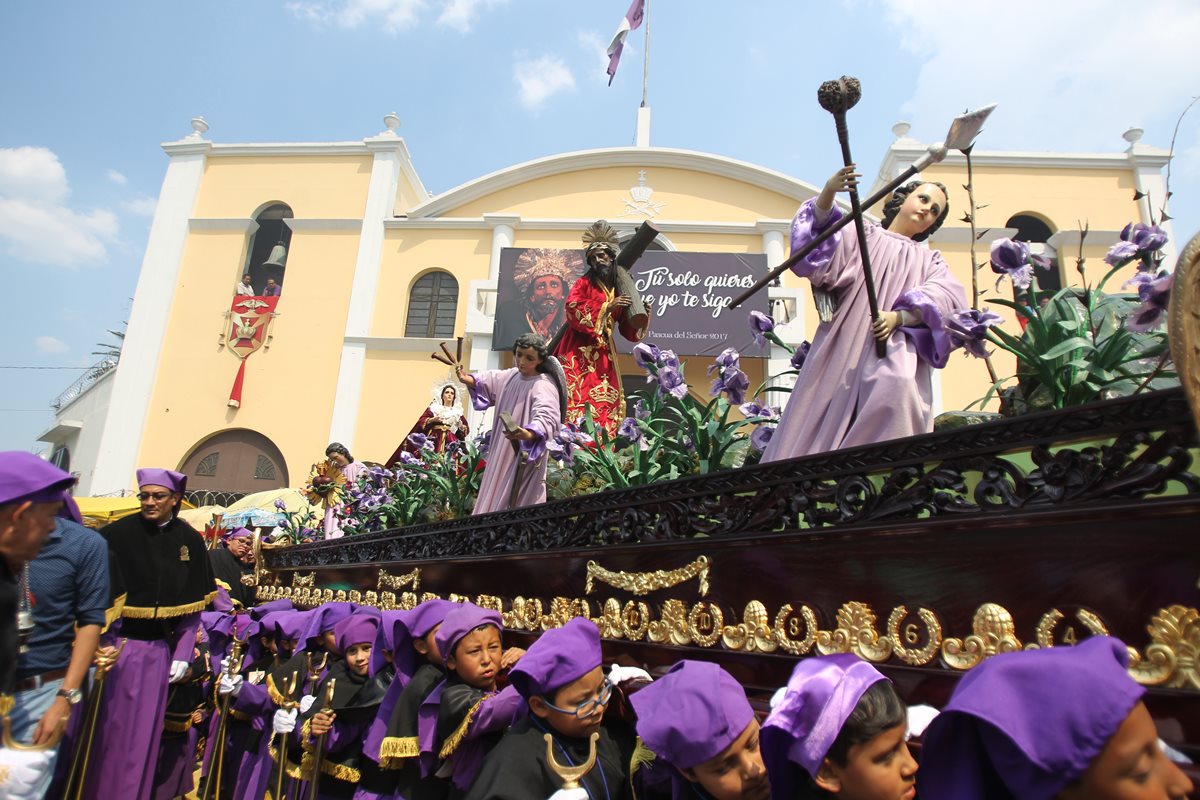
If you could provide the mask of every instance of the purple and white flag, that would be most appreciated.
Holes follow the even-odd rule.
[[[642,24],[644,13],[644,6],[645,0],[634,0],[620,23],[607,49],[607,53],[610,58],[607,73],[609,77],[609,86],[612,83],[623,48],[624,42],[630,31],[637,29]]]

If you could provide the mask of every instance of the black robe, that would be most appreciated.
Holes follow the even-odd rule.
[[[516,722],[487,756],[478,775],[465,796],[465,800],[545,800],[562,787],[562,781],[551,770],[546,760],[546,744],[543,737],[547,731],[555,736],[555,757],[562,766],[582,764],[587,759],[589,740],[563,736],[549,727],[546,723],[530,714]],[[629,760],[603,724],[597,746],[597,764],[582,778],[581,785],[588,793],[591,800],[623,800],[628,797],[629,777]]]
[[[219,547],[209,551],[208,555],[215,578],[225,586],[236,608],[250,608],[254,606],[255,600],[254,588],[241,583],[242,576],[252,574],[254,570],[253,566],[242,562],[238,559],[225,547]]]
[[[12,695],[16,684],[16,673],[19,651],[19,638],[17,615],[20,599],[20,594],[16,577],[10,570],[5,559],[0,555],[0,695]]]
[[[340,739],[335,750],[327,749],[322,758],[319,790],[322,797],[352,798],[356,787],[361,781],[362,741],[395,674],[390,665],[370,678],[355,674],[344,660],[332,666],[317,688],[315,701],[307,713],[300,716],[305,724],[325,705],[326,689],[330,681],[335,681],[331,707],[336,716],[334,724]]]
[[[161,527],[137,514],[126,517],[100,529],[100,534],[105,537],[122,585],[117,593],[125,595],[121,633],[134,638],[150,640],[171,639],[176,622],[185,615],[200,612],[215,597],[216,589],[211,567],[202,537],[186,523],[176,517]]]
[[[399,697],[393,710],[381,748],[380,766],[384,771],[397,773],[396,795],[407,800],[441,800],[448,793],[448,780],[432,777],[422,780],[419,753],[418,730],[418,714],[421,705],[428,696],[445,678],[446,674],[442,668],[431,663],[424,663],[414,674]]]

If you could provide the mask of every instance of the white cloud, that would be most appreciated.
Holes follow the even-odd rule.
[[[38,353],[45,354],[60,354],[68,352],[70,348],[65,342],[53,336],[45,335],[36,338],[34,342],[35,349]]]
[[[31,202],[60,203],[70,194],[65,171],[56,154],[46,148],[25,146],[14,148],[0,148],[0,197],[19,197]]]
[[[126,201],[122,202],[121,207],[126,211],[135,215],[153,217],[157,203],[157,199],[152,197],[142,195]]]
[[[589,78],[593,77],[602,84],[608,84],[607,70],[609,59],[607,48],[609,40],[592,31],[577,33],[577,41],[581,49],[586,53],[589,64],[587,72]],[[622,55],[622,61],[625,61],[631,51],[628,41]]]
[[[128,178],[120,172],[114,169],[109,169],[107,172],[107,176],[110,181],[119,185],[126,185],[128,182]]]
[[[381,24],[385,32],[394,33],[413,27],[428,4],[428,0],[316,0],[288,3],[287,8],[294,16],[320,26],[332,25],[349,29],[356,29],[368,24]]]
[[[0,148],[0,240],[10,255],[27,262],[71,267],[107,260],[107,245],[116,241],[119,226],[116,216],[108,210],[77,211],[65,205],[70,192],[65,171],[54,152],[42,147],[21,147],[17,148]]]
[[[1112,151],[1126,147],[1120,136],[1130,126],[1138,125],[1162,132],[1145,143],[1166,147],[1175,118],[1196,92],[1200,63],[1194,43],[1200,35],[1200,5],[1191,0],[1142,0],[1133,19],[1127,0],[1051,3],[1040,0],[876,0],[905,49],[923,61],[914,93],[901,109],[913,124],[913,136],[928,141],[941,137],[950,119],[960,111],[994,102],[1000,103],[981,141],[981,148]],[[1157,20],[1150,29],[1138,24]]]
[[[553,95],[566,90],[573,90],[576,84],[572,73],[560,58],[548,55],[532,60],[524,60],[517,63],[514,69],[514,78],[518,85],[520,102],[527,108],[534,110],[538,109]]]
[[[445,0],[442,11],[437,20],[438,24],[451,28],[460,33],[468,33],[476,18],[482,11],[496,6],[505,4],[508,0]]]

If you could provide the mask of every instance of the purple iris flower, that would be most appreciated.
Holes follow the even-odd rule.
[[[282,511],[286,511],[287,509],[286,505],[282,499],[276,499],[274,502],[274,506],[277,510]]]
[[[1145,273],[1138,273],[1143,280],[1135,279],[1127,283],[1138,283],[1139,298],[1143,301],[1125,320],[1125,329],[1136,332],[1145,332],[1156,328],[1163,322],[1169,305],[1170,295],[1173,285],[1174,273],[1165,273],[1153,278]]]
[[[419,433],[410,433],[407,438],[408,442],[417,448],[424,448],[428,442],[428,438],[426,435]]]
[[[639,426],[637,424],[637,420],[631,417],[626,417],[620,424],[617,432],[619,436],[631,442],[636,442],[640,440],[642,436]]]
[[[635,401],[634,406],[634,415],[636,419],[641,420],[649,419],[650,415],[650,411],[646,406],[642,398],[638,397]]]
[[[1102,260],[1114,267],[1120,267],[1137,257],[1138,249],[1136,245],[1131,242],[1121,241],[1111,247]]]
[[[803,341],[796,349],[792,355],[790,361],[791,367],[798,371],[802,368],[805,362],[811,348],[811,344],[807,341]]]
[[[750,443],[753,448],[760,452],[764,450],[774,434],[775,428],[763,425],[759,425],[750,436]]]
[[[1120,237],[1123,241],[1131,243],[1136,247],[1139,252],[1148,254],[1161,249],[1166,243],[1168,238],[1165,232],[1157,225],[1148,226],[1142,223],[1131,223],[1123,229]]]
[[[747,418],[759,418],[767,420],[775,420],[779,418],[780,412],[779,408],[761,404],[756,400],[742,404],[739,408],[740,412]]]
[[[680,361],[674,351],[668,349],[659,351],[659,367],[666,367],[677,370],[681,369]]]
[[[985,308],[981,310],[967,309],[954,312],[946,318],[944,325],[954,345],[963,347],[968,354],[980,358],[986,358],[990,354],[984,346],[988,329],[992,326],[1003,322],[1003,318]]]
[[[758,346],[762,347],[767,345],[768,341],[764,334],[772,332],[775,326],[773,318],[761,312],[755,310],[750,312],[749,317],[749,326],[755,342]]]
[[[1010,278],[1015,286],[1022,288],[1029,288],[1033,274],[1029,248],[1026,243],[1005,238],[1000,238],[993,242],[990,251],[990,262],[992,271],[1001,276],[996,285],[1006,276]]]
[[[660,392],[666,392],[680,400],[688,394],[688,387],[677,367],[663,366],[658,373],[658,378],[660,386]]]
[[[422,461],[406,451],[401,451],[399,460],[401,464],[408,466],[423,466]]]
[[[745,393],[749,387],[749,380],[745,373],[736,368],[723,368],[709,391],[714,396],[722,392],[727,394],[729,402],[734,405],[740,405],[744,400]]]
[[[691,437],[685,434],[682,438],[682,442],[686,449],[690,451],[695,451],[695,444]]]
[[[657,368],[659,362],[660,352],[658,347],[652,344],[645,342],[641,342],[634,346],[632,353],[638,366],[645,370],[649,371],[653,368]]]
[[[707,374],[711,375],[713,371],[718,369],[723,371],[728,368],[739,369],[740,359],[739,353],[733,348],[726,348],[721,354],[717,356],[713,364],[708,367]]]

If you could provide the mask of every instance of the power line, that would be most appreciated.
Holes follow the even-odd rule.
[[[76,367],[64,366],[28,366],[0,365],[0,369],[11,370],[86,370],[90,369],[95,365],[89,366]]]

